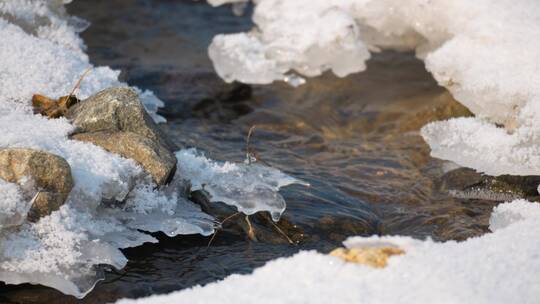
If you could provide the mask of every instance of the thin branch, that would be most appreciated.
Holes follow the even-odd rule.
[[[76,90],[79,89],[80,86],[82,81],[85,77],[92,69],[93,68],[89,68],[85,70],[85,71],[80,77],[73,88],[71,92],[68,96],[69,97],[73,96]]]
[[[227,221],[240,214],[241,214],[241,212],[237,212],[227,217],[222,221],[219,224],[220,227]],[[219,230],[220,229],[216,229],[211,238],[207,246],[207,248],[209,248],[212,242],[215,238]]]
[[[257,239],[252,225],[248,215],[247,216],[246,214],[245,219],[248,225],[248,237],[253,241],[257,241]]]
[[[252,153],[250,151],[250,140],[252,135],[254,131],[257,127],[257,125],[253,125],[249,130],[246,139],[246,155],[249,165],[251,162]]]
[[[290,244],[295,245],[297,244],[288,236],[288,235],[283,232],[281,228],[274,223],[273,220],[269,220],[271,224],[275,227],[278,232],[285,237]]]

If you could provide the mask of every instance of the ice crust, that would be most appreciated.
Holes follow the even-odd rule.
[[[85,47],[78,34],[89,25],[83,20],[68,16],[62,6],[70,1],[52,0],[0,0],[0,148],[28,148],[41,150],[63,157],[70,165],[75,184],[65,204],[58,210],[34,223],[29,223],[25,218],[36,192],[29,178],[24,178],[16,184],[0,180],[0,280],[8,284],[33,283],[52,287],[80,298],[87,294],[103,276],[103,265],[121,268],[128,262],[119,249],[157,241],[154,237],[140,231],[151,232],[161,231],[170,236],[195,233],[206,235],[213,233],[216,224],[213,218],[185,198],[184,178],[180,169],[169,186],[157,189],[152,180],[135,161],[108,152],[97,146],[67,138],[74,128],[65,118],[50,120],[40,115],[34,115],[30,103],[31,95],[38,93],[54,98],[68,94],[77,80],[88,67],[93,69],[84,80],[76,96],[83,99],[106,87],[127,85],[118,81],[119,72],[106,67],[93,67],[84,51]],[[137,90],[146,108],[157,122],[165,120],[155,113],[163,104],[152,92]],[[211,186],[221,189],[227,188],[214,181]],[[225,198],[232,200],[233,193],[226,192]],[[272,197],[281,197],[276,193],[263,192]],[[253,206],[259,211],[270,206]],[[221,174],[222,182],[227,179],[227,174]],[[207,159],[198,159],[204,163],[213,163]],[[277,177],[287,178],[271,170]],[[264,176],[258,180],[264,185]],[[268,183],[274,183],[273,175]]]
[[[429,303],[536,303],[540,294],[540,284],[538,280],[540,243],[535,241],[540,237],[540,204],[518,200],[500,205],[492,212],[490,224],[491,233],[461,242],[453,241],[438,243],[428,239],[423,241],[405,237],[393,236],[351,237],[344,242],[346,247],[397,246],[405,251],[404,255],[390,257],[387,268],[379,269],[344,262],[340,259],[312,251],[303,251],[291,257],[274,260],[248,275],[231,275],[222,281],[192,288],[170,294],[134,300],[120,300],[115,304],[213,303],[219,295],[219,303],[325,303],[412,303],[416,304]]]
[[[506,174],[517,175],[540,175],[540,156],[538,136],[538,131],[524,127],[519,128],[512,132],[481,119],[475,118],[457,118],[446,121],[430,123],[424,127],[421,132],[423,137],[431,147],[431,155],[438,158],[451,160],[463,166],[469,167],[493,176]]]
[[[269,211],[274,220],[278,221],[286,206],[285,200],[277,191],[282,187],[292,184],[300,184],[308,186],[308,184],[285,174],[278,170],[255,162],[250,164],[246,163],[219,162],[208,159],[200,152],[195,149],[185,149],[176,154],[183,176],[190,181],[192,190],[203,190],[207,192],[212,202],[222,202],[234,206],[240,211],[249,215],[261,211]]]
[[[457,100],[476,114],[476,118],[430,124],[421,133],[433,150],[433,155],[491,174],[540,175],[535,159],[540,153],[538,135],[540,131],[540,43],[540,2],[536,0],[511,1],[429,0],[256,0],[253,18],[256,27],[251,32],[216,36],[209,48],[209,54],[219,75],[227,81],[237,80],[249,83],[269,83],[276,80],[293,81],[300,84],[294,74],[311,77],[329,70],[340,76],[364,70],[369,53],[381,49],[414,50],[440,85],[446,87]],[[237,1],[209,0],[214,5]],[[504,125],[506,131],[495,131],[495,124]]]

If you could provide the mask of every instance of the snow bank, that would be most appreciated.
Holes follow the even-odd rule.
[[[421,241],[406,237],[353,237],[345,241],[345,246],[349,248],[382,245],[394,245],[404,250],[406,254],[390,257],[388,267],[381,269],[347,263],[337,258],[311,251],[303,251],[292,257],[275,260],[256,270],[250,275],[231,275],[223,281],[193,288],[163,296],[157,296],[136,300],[119,300],[117,304],[213,303],[219,297],[220,303],[359,303],[525,303],[536,303],[540,295],[540,284],[538,280],[540,243],[536,241],[540,235],[540,204],[520,200],[500,205],[494,209],[490,224],[491,233],[459,243],[454,241],[439,243],[429,240]]]
[[[227,81],[237,80],[250,83],[269,83],[276,80],[292,81],[293,85],[302,83],[298,76],[312,77],[329,70],[340,76],[364,70],[369,53],[381,49],[414,50],[440,85],[446,87],[456,99],[476,114],[476,118],[431,124],[425,127],[422,134],[433,150],[433,155],[491,174],[540,174],[535,158],[540,152],[537,135],[540,129],[540,42],[537,38],[540,34],[540,2],[535,0],[512,1],[508,0],[449,1],[444,0],[313,0],[256,0],[253,20],[257,26],[252,32],[216,36],[209,49],[217,73]],[[208,0],[215,5],[239,1]],[[505,130],[495,130],[495,124],[505,125]]]
[[[36,223],[28,223],[25,219],[36,190],[24,181],[14,184],[0,180],[0,281],[10,284],[29,283],[46,285],[71,295],[83,298],[103,276],[100,265],[105,264],[121,269],[127,261],[119,249],[157,241],[153,237],[140,231],[153,232],[162,231],[171,236],[196,233],[207,235],[212,233],[216,224],[212,218],[182,196],[185,187],[181,168],[169,186],[157,190],[151,179],[135,161],[112,154],[94,145],[68,139],[73,126],[64,118],[50,120],[32,112],[30,101],[32,95],[38,93],[55,98],[69,93],[76,81],[88,67],[93,71],[85,78],[77,95],[84,98],[107,87],[126,85],[117,80],[119,72],[106,67],[92,67],[84,50],[84,46],[78,35],[87,25],[85,21],[66,15],[63,5],[70,1],[50,0],[0,0],[0,113],[0,148],[31,148],[45,151],[64,157],[71,167],[75,185],[63,207]],[[243,192],[258,200],[252,210],[270,210],[274,204],[263,205],[266,198],[282,198],[276,193],[283,182],[293,180],[273,169],[259,167],[255,172],[271,175],[259,177],[260,184],[274,186],[266,189],[265,198],[257,198],[258,192]],[[155,113],[162,104],[150,91],[139,92],[146,108],[157,121],[165,121]],[[220,183],[227,180],[227,172],[220,172],[221,181],[203,180],[212,189],[228,189],[229,185]],[[189,172],[193,177],[205,175],[214,176],[210,167],[192,167]],[[222,197],[234,203],[234,193],[225,191]],[[210,164],[210,160],[198,156],[197,161]],[[242,182],[242,178],[236,174],[229,179]],[[197,169],[210,171],[200,174]],[[181,151],[179,155],[192,153]]]
[[[0,36],[2,40],[0,47],[0,80],[2,84],[0,88],[0,93],[3,103],[9,101],[27,104],[33,94],[40,94],[54,98],[69,94],[76,82],[86,69],[92,68],[91,73],[85,78],[77,95],[80,98],[85,98],[94,93],[108,87],[127,85],[118,81],[119,71],[115,71],[107,67],[93,67],[89,62],[88,56],[84,52],[85,46],[77,34],[88,26],[86,22],[77,18],[67,16],[63,5],[72,1],[50,0],[24,0],[20,1],[10,0],[0,0]],[[149,91],[142,92],[139,90],[143,102],[156,121],[163,122],[164,118],[156,114],[157,108],[164,104]]]

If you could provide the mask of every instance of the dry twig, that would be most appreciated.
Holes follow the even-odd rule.
[[[227,217],[222,221],[219,223],[219,227],[220,227],[227,221],[240,214],[241,214],[241,212],[237,212]],[[212,242],[215,238],[219,230],[220,229],[216,229],[208,243],[207,248],[209,248]]]

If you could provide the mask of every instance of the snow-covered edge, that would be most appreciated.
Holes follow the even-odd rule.
[[[313,251],[303,251],[291,257],[273,260],[248,275],[232,275],[221,281],[203,286],[198,286],[167,295],[153,296],[136,300],[122,299],[115,304],[211,303],[215,302],[239,304],[256,302],[261,303],[407,303],[415,304],[442,303],[474,303],[478,304],[511,303],[535,303],[540,296],[540,284],[537,279],[540,268],[540,243],[536,241],[540,235],[540,204],[519,200],[497,206],[493,211],[490,222],[491,233],[461,242],[449,241],[440,244],[428,239],[423,241],[407,237],[393,236],[351,237],[343,243],[349,248],[372,246],[394,246],[403,249],[406,254],[390,257],[387,268],[379,269],[348,263],[336,258]]]

